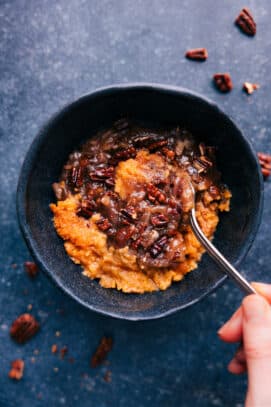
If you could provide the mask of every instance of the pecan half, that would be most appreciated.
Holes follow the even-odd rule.
[[[101,168],[97,168],[92,172],[89,175],[90,179],[94,181],[103,181],[108,178],[112,178],[114,173],[114,167],[112,166],[108,166],[110,167]]]
[[[191,49],[186,52],[185,56],[189,59],[199,61],[205,61],[208,57],[208,53],[206,48],[194,48],[196,49]]]
[[[96,207],[95,201],[86,199],[88,200],[86,200],[82,201],[77,209],[77,213],[76,211],[77,216],[83,217],[87,219],[88,219],[92,216],[94,211]]]
[[[134,207],[132,206],[127,206],[127,207],[120,210],[121,215],[130,222],[132,222],[136,220],[137,218],[137,213]]]
[[[108,354],[111,350],[113,345],[113,341],[111,337],[106,337],[104,336],[101,340],[96,350],[91,359],[91,367],[94,368],[95,368],[102,364],[105,360]]]
[[[69,181],[71,185],[75,188],[81,187],[83,183],[83,179],[82,168],[80,167],[73,167],[70,174]]]
[[[238,16],[235,21],[235,23],[241,30],[241,31],[250,36],[254,36],[256,33],[256,23],[251,13],[248,8],[243,8]]]
[[[27,274],[30,278],[35,278],[37,276],[39,269],[38,271],[38,266],[33,262],[27,261],[24,263],[24,267]]]
[[[126,160],[132,158],[134,158],[136,154],[136,149],[133,147],[129,147],[129,148],[118,151],[115,153],[114,158],[118,160]]]
[[[262,174],[265,180],[270,176],[271,172],[271,155],[260,152],[257,153],[261,168]]]
[[[247,94],[252,94],[255,90],[259,89],[260,85],[247,82],[246,82],[243,84],[243,88]]]
[[[152,151],[156,150],[165,146],[169,143],[168,142],[167,140],[161,140],[157,141],[153,143],[151,143],[148,147],[149,150]]]
[[[165,248],[165,244],[169,241],[168,240],[167,236],[163,236],[157,240],[151,247],[149,250],[148,250],[152,258],[155,258],[159,256]]]
[[[10,334],[13,339],[17,342],[22,344],[23,343],[24,343],[33,337],[38,331],[40,327],[38,322],[36,320],[32,315],[26,313],[19,316],[12,324],[10,330]]]
[[[107,218],[102,217],[102,218],[97,221],[96,222],[97,227],[102,231],[105,231],[111,228],[112,226],[112,225]]]
[[[21,359],[17,359],[11,362],[11,369],[9,373],[9,378],[17,380],[19,380],[23,377],[24,367],[24,361]]]
[[[149,201],[153,202],[157,201],[160,203],[164,203],[167,201],[166,196],[164,193],[159,190],[156,186],[152,184],[148,184],[147,187],[147,194]]]
[[[233,85],[230,74],[228,73],[216,73],[213,77],[215,85],[216,86],[218,90],[224,93],[231,91],[233,87]]]
[[[117,243],[119,247],[123,247],[128,244],[127,243],[127,242],[132,236],[135,231],[135,226],[133,225],[128,225],[118,229],[115,238]]]
[[[151,217],[151,222],[153,226],[158,227],[162,227],[166,225],[167,225],[168,221],[169,221],[168,217],[163,214],[158,214]]]

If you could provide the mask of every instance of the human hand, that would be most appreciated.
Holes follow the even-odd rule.
[[[224,341],[229,343],[242,342],[228,366],[228,370],[232,373],[237,374],[248,372],[248,390],[246,400],[246,407],[271,407],[271,308],[269,304],[271,301],[271,285],[257,283],[253,283],[253,286],[260,295],[250,295],[245,297],[240,307],[218,332],[219,337]]]

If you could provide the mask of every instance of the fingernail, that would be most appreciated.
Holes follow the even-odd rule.
[[[243,312],[245,320],[248,321],[252,322],[257,321],[263,317],[264,317],[267,310],[268,310],[269,306],[265,299],[259,295],[250,295],[244,298],[242,305],[243,311]]]
[[[238,309],[232,316],[229,321],[226,322],[217,332],[217,333],[219,336],[223,334],[224,330],[225,330],[229,327],[227,326],[231,326],[233,330],[236,326],[239,326],[240,320],[240,309]]]

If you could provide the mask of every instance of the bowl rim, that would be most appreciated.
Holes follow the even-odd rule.
[[[123,315],[119,312],[101,310],[97,307],[89,304],[74,294],[74,292],[65,286],[62,282],[46,264],[40,256],[39,251],[28,224],[25,209],[25,199],[29,177],[35,161],[36,155],[47,136],[47,132],[53,124],[69,111],[87,100],[92,99],[120,91],[142,90],[143,91],[157,91],[161,93],[170,94],[199,100],[215,111],[237,129],[249,153],[255,160],[259,181],[259,205],[252,224],[250,233],[243,245],[239,253],[238,259],[234,263],[235,267],[239,265],[245,257],[252,245],[260,225],[263,209],[263,199],[264,185],[259,162],[251,143],[244,135],[240,127],[236,125],[231,116],[227,114],[213,101],[197,92],[183,87],[149,82],[131,82],[129,83],[119,83],[97,88],[92,91],[85,93],[71,102],[68,102],[54,113],[39,129],[31,143],[26,154],[21,168],[17,186],[16,205],[17,215],[19,226],[27,246],[33,258],[37,264],[50,278],[52,282],[70,297],[89,310],[94,311],[100,314],[123,320],[138,321],[157,319],[168,316],[180,310],[185,309],[198,302],[214,291],[226,281],[228,275],[223,275],[201,295],[194,299],[184,304],[173,307],[165,311],[161,311],[154,315]]]

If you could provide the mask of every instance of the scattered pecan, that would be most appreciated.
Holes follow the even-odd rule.
[[[243,88],[247,94],[252,94],[255,90],[259,89],[260,85],[247,82],[246,82],[243,84]]]
[[[35,278],[37,276],[39,269],[38,271],[38,266],[33,262],[27,261],[24,263],[24,267],[27,274],[30,278]]]
[[[108,354],[111,350],[113,345],[113,341],[111,337],[106,337],[104,336],[101,340],[96,350],[91,359],[91,367],[95,368],[102,364],[105,361]]]
[[[52,188],[57,199],[58,200],[64,200],[66,199],[68,195],[67,186],[64,182],[59,182],[58,184],[57,182],[52,184]]]
[[[54,354],[57,353],[58,349],[57,345],[55,344],[53,344],[51,348],[51,352]]]
[[[26,313],[19,316],[12,324],[10,330],[10,334],[13,339],[17,342],[20,343],[24,343],[30,339],[38,332],[40,325],[32,315]]]
[[[158,214],[151,217],[151,222],[153,226],[158,227],[162,227],[166,225],[167,225],[168,221],[169,221],[168,217],[163,214]]]
[[[167,145],[168,144],[168,140],[160,140],[158,141],[157,141],[148,145],[148,148],[151,152],[163,147]]]
[[[70,175],[69,181],[72,186],[77,188],[83,185],[83,179],[82,168],[80,167],[72,167],[72,169]]]
[[[112,380],[112,372],[109,370],[107,370],[104,375],[104,381],[108,383],[110,383]]]
[[[148,250],[152,258],[156,258],[157,257],[164,251],[165,247],[165,245],[168,241],[168,237],[167,236],[163,236],[157,240],[150,248],[149,250]]]
[[[24,367],[24,361],[21,359],[17,359],[11,362],[11,369],[9,373],[9,378],[17,380],[19,380],[23,377]]]
[[[256,24],[252,15],[248,8],[243,8],[238,16],[235,21],[236,25],[246,34],[250,36],[254,36],[256,33]]]
[[[152,202],[158,201],[160,203],[164,203],[167,201],[166,196],[164,193],[159,190],[156,186],[152,184],[148,184],[147,187],[147,193],[148,199]]]
[[[64,347],[60,349],[60,355],[62,359],[63,359],[68,352],[68,348],[69,347],[65,346]]]
[[[105,231],[111,228],[112,226],[112,225],[107,218],[101,217],[102,218],[97,221],[96,222],[97,227],[102,231]]]
[[[205,61],[208,57],[208,53],[206,48],[198,48],[194,49],[191,49],[186,52],[185,56],[189,59],[199,61]]]
[[[118,151],[114,154],[114,158],[118,160],[126,160],[132,158],[134,158],[136,155],[136,149],[133,147],[129,147],[129,148]]]
[[[264,179],[266,179],[270,176],[271,172],[271,155],[260,152],[257,153],[262,173]]]
[[[169,149],[165,147],[163,147],[162,150],[162,152],[168,159],[173,160],[175,157],[175,153],[174,151]]]
[[[77,209],[77,210],[76,214],[81,217],[88,219],[92,216],[96,206],[95,202],[92,200],[87,199],[82,201]]]
[[[231,91],[233,87],[233,84],[229,73],[216,73],[213,77],[215,85],[216,85],[217,89],[224,93]]]

